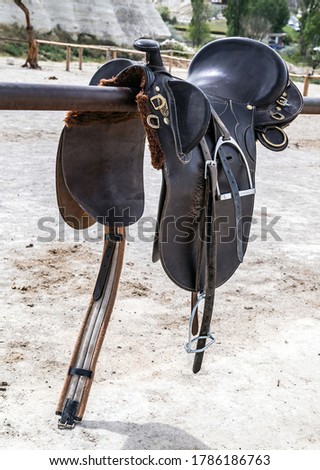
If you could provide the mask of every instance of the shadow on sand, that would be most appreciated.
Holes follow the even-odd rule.
[[[84,421],[81,427],[88,429],[101,429],[127,436],[127,438],[123,445],[122,450],[206,450],[210,448],[202,442],[180,429],[172,426],[160,423],[141,424],[121,422],[115,421],[111,422],[103,421]]]

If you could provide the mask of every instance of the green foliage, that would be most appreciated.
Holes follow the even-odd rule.
[[[169,7],[162,5],[160,5],[157,9],[160,14],[161,17],[164,22],[170,24],[175,24],[177,23],[177,19],[174,15],[174,17],[171,17],[171,13]]]
[[[245,36],[244,25],[244,19],[248,12],[249,4],[250,0],[228,0],[227,7],[224,14],[226,18],[227,22],[227,36]]]
[[[157,9],[160,14],[161,17],[164,22],[170,23],[171,18],[170,9],[169,10],[168,6],[162,6],[162,5],[157,8]]]
[[[28,51],[28,44],[17,43],[15,42],[9,43],[11,42],[7,42],[2,45],[2,50],[4,54],[9,56],[16,57],[22,57],[27,55]]]
[[[287,24],[290,15],[287,0],[229,0],[225,15],[227,19],[228,31],[228,35],[233,36],[246,36],[256,38],[261,38],[265,35],[271,32],[281,32],[283,27]]]
[[[304,37],[307,43],[311,46],[315,46],[320,45],[320,11],[318,11],[313,14],[306,23],[303,31]]]
[[[285,44],[298,43],[300,34],[298,31],[296,31],[289,26],[288,25],[283,28],[283,32],[287,34],[286,35],[284,38],[284,42]]]
[[[25,27],[21,27],[16,24],[10,26],[6,25],[0,24],[0,36],[8,38],[8,41],[0,41],[0,54],[16,57],[25,57],[28,51],[28,46],[27,42],[10,42],[10,38],[26,41],[26,31]],[[72,43],[102,45],[116,45],[113,43],[99,40],[94,36],[82,34],[78,36],[78,41],[75,41],[73,37],[68,33],[63,31],[59,26],[47,33],[40,33],[35,30],[35,38],[40,39]],[[65,48],[52,45],[41,44],[39,48],[39,61],[45,61],[49,60],[56,61],[64,61],[66,57],[66,53]],[[99,51],[88,49],[83,49],[83,60],[95,60],[101,62],[105,61],[105,54],[103,51]],[[75,60],[78,56],[78,49],[71,48],[71,54]]]
[[[310,62],[312,61],[312,54],[313,48],[320,45],[320,0],[300,0],[299,5],[301,12],[300,25],[301,23],[300,40],[300,48],[301,54],[304,58]]]
[[[207,22],[210,16],[210,11],[207,4],[202,0],[191,0],[193,14],[189,28],[189,32],[192,42],[193,46],[199,46],[207,42],[210,38],[210,28]]]

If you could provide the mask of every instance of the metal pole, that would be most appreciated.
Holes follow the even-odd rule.
[[[320,98],[308,97],[304,97],[304,105],[301,114],[320,114]]]
[[[86,86],[62,85],[7,83],[0,83],[0,110],[64,110],[87,111],[133,112],[137,110],[135,100],[135,96],[138,91],[131,88],[120,87]]]
[[[136,109],[135,97],[138,91],[128,87],[110,87],[88,86],[62,85],[30,84],[0,82],[0,110],[67,110],[90,111],[134,112]],[[301,114],[320,114],[320,98],[304,97],[304,106]]]

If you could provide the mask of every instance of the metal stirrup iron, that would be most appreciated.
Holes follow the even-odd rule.
[[[204,291],[198,293],[197,297],[197,301],[196,301],[191,313],[189,320],[188,337],[188,341],[185,346],[185,350],[189,353],[197,353],[206,351],[215,341],[214,335],[210,332],[206,335],[199,335],[192,338],[192,327],[195,315],[199,307],[200,303],[206,299],[206,296]],[[199,349],[197,348],[193,348],[193,344],[200,339],[210,340],[204,347]]]

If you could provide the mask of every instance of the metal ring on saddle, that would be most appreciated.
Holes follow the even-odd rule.
[[[271,110],[270,115],[271,117],[276,120],[281,121],[285,119],[285,117],[282,113],[278,112],[272,112]]]
[[[288,102],[288,99],[286,98],[282,95],[276,102],[277,103],[281,106],[287,106]]]
[[[167,101],[161,94],[157,94],[150,98],[150,101],[152,105],[155,110],[160,110],[165,107],[167,106]],[[156,104],[156,100],[158,100],[158,104]]]
[[[193,308],[189,319],[188,340],[187,344],[185,345],[185,349],[187,353],[198,353],[206,351],[215,341],[215,336],[214,338],[213,333],[209,332],[208,335],[200,335],[192,338],[192,327],[195,315],[201,302],[206,300],[206,295],[204,291],[198,292],[197,300]],[[212,340],[207,343],[204,347],[199,349],[195,348],[195,349],[192,348],[193,344],[200,339]]]
[[[159,129],[160,127],[160,122],[158,116],[151,114],[147,116],[147,122],[148,126],[154,129]]]
[[[277,129],[282,135],[283,137],[283,141],[279,144],[274,143],[271,141],[266,137],[266,133],[262,132],[260,134],[263,140],[269,145],[274,148],[278,148],[282,147],[287,143],[288,139],[287,135],[286,134],[283,130],[283,129],[277,126],[274,126],[273,129]]]

